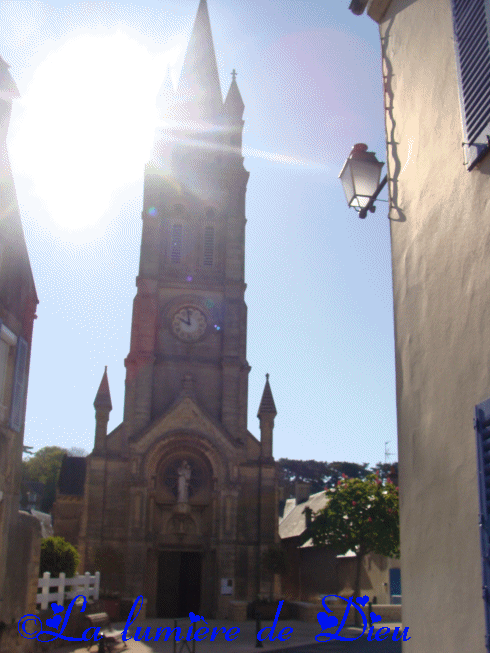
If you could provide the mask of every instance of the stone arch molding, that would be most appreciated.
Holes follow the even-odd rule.
[[[186,453],[194,454],[205,459],[211,468],[213,478],[222,483],[228,481],[229,477],[227,461],[223,453],[217,449],[205,434],[194,430],[178,429],[163,434],[153,444],[147,452],[143,460],[143,474],[149,484],[155,476],[163,458],[174,456],[177,452],[185,457]]]
[[[182,446],[186,440],[187,445],[198,450],[208,458],[213,468],[213,475],[223,480],[228,477],[228,462],[236,459],[237,452],[236,447],[228,434],[223,431],[212,419],[204,413],[191,396],[183,396],[170,410],[152,423],[132,444],[132,454],[140,461],[139,472],[149,480],[155,473],[156,468],[166,448],[177,443]]]

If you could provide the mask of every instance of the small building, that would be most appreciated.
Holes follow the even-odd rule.
[[[327,502],[327,494],[324,491],[310,495],[307,500],[288,499],[285,504],[284,515],[279,521],[279,534],[287,559],[287,571],[282,578],[282,591],[285,599],[316,602],[329,593],[347,597],[353,594],[355,575],[355,554],[350,551],[343,555],[338,555],[328,547],[315,547],[310,540],[302,544],[301,538],[307,528],[310,515],[324,508]],[[361,594],[369,596],[371,601],[383,604],[400,603],[400,560],[371,553],[365,556],[361,576]]]

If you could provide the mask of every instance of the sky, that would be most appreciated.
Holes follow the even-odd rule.
[[[227,93],[233,67],[245,105],[244,164],[248,171],[245,279],[248,311],[247,359],[252,368],[249,378],[248,430],[259,437],[257,413],[267,372],[278,412],[274,432],[274,457],[369,463],[397,460],[393,309],[388,203],[378,202],[376,213],[361,221],[347,205],[337,176],[354,143],[363,142],[384,162],[386,154],[380,47],[377,25],[367,15],[355,16],[348,10],[349,0],[247,0],[207,0],[223,94]],[[144,164],[149,158],[161,110],[159,92],[168,70],[176,86],[199,0],[151,0],[139,2],[0,1],[0,55],[9,63],[22,97],[14,103],[8,145],[26,239],[40,303],[34,329],[24,443],[36,450],[49,444],[92,451],[95,425],[93,401],[106,364],[113,404],[109,431],[122,421],[125,370],[139,257]]]

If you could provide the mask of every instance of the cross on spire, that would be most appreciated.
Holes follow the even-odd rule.
[[[234,81],[235,81],[236,77],[237,73],[238,74],[234,68],[231,73],[233,79],[231,80]]]

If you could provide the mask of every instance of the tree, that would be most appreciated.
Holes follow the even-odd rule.
[[[80,561],[79,553],[74,546],[61,537],[49,537],[43,539],[41,543],[40,570],[40,577],[46,571],[50,572],[53,577],[58,577],[61,572],[65,573],[67,577],[73,577]]]
[[[22,462],[23,472],[23,482],[30,481],[44,483],[44,492],[41,504],[41,511],[46,512],[50,511],[54,502],[56,493],[56,487],[63,458],[67,451],[66,449],[55,446],[48,446],[39,450],[30,457]]]
[[[42,483],[44,487],[40,508],[44,512],[50,512],[56,496],[56,489],[60,471],[64,455],[71,457],[84,457],[88,453],[83,449],[78,447],[74,447],[67,449],[56,446],[48,446],[39,450],[33,454],[31,451],[23,451],[31,458],[26,458],[22,461],[24,486],[22,492],[21,505],[25,507],[28,503],[27,498],[27,489],[24,484],[30,482]],[[30,449],[33,447],[24,447],[24,449]]]
[[[294,483],[299,482],[310,483],[310,492],[313,494],[336,485],[342,474],[354,478],[364,478],[369,474],[368,463],[361,464],[345,462],[334,462],[330,463],[312,460],[307,461],[281,458],[278,462],[279,472],[279,485],[285,488],[286,496],[294,496]]]
[[[285,488],[286,496],[294,496],[294,484],[297,482],[311,483],[311,492],[314,493],[324,489],[325,481],[329,476],[328,463],[312,460],[306,461],[281,458],[278,462],[279,472],[279,485]]]
[[[368,463],[358,464],[359,463],[343,462],[333,462],[328,465],[328,469],[330,475],[325,485],[328,489],[333,488],[338,485],[339,479],[344,477],[353,478],[364,479],[369,475],[370,471],[368,468]]]
[[[67,451],[67,455],[70,457],[86,457],[87,455],[87,451],[80,447],[72,447]]]
[[[379,474],[379,478],[383,481],[390,479],[392,483],[396,486],[398,485],[398,462],[388,463],[383,463],[379,462],[379,463],[371,468],[372,472]]]
[[[356,555],[356,570],[354,588],[354,599],[360,595],[360,580],[364,555],[374,553],[390,557],[399,557],[399,507],[398,488],[390,482],[383,483],[377,474],[371,474],[365,479],[346,478],[345,474],[335,487],[326,492],[329,500],[324,508],[312,516],[312,521],[302,538],[303,542],[311,538],[315,546],[329,546],[340,554],[344,554],[351,549]]]

